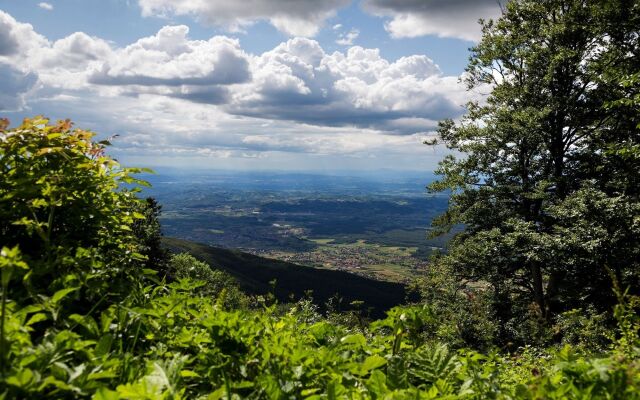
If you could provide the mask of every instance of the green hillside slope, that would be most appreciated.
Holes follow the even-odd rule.
[[[405,288],[403,284],[375,280],[340,271],[318,269],[260,257],[234,250],[224,249],[173,238],[164,238],[165,245],[173,252],[187,252],[216,268],[222,269],[236,278],[243,290],[253,294],[265,294],[272,290],[269,281],[277,280],[275,295],[281,301],[289,301],[291,294],[297,299],[305,295],[305,291],[312,290],[314,301],[321,305],[325,304],[330,298],[337,294],[343,299],[342,306],[347,309],[352,301],[363,300],[365,309],[371,309],[373,317],[381,315],[390,308],[405,301]]]

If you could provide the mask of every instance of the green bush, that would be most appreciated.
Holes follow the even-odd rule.
[[[38,323],[29,309],[15,309],[15,302],[9,305],[7,337],[12,346],[3,385],[7,398],[36,398],[41,397],[106,399],[257,398],[275,399],[288,398],[446,398],[456,399],[513,398],[640,398],[640,369],[637,352],[626,357],[611,355],[598,358],[575,352],[569,346],[556,353],[523,355],[519,359],[495,354],[485,355],[469,350],[452,351],[444,344],[422,342],[419,333],[420,309],[396,308],[387,318],[371,326],[367,334],[357,333],[324,321],[307,324],[292,316],[275,314],[275,306],[254,310],[224,311],[210,298],[193,295],[193,283],[187,280],[145,290],[147,300],[142,304],[114,304],[98,315],[71,315],[69,328],[51,330],[36,342],[32,327]]]
[[[467,347],[486,350],[492,347],[495,342],[498,331],[498,325],[495,320],[492,312],[491,297],[482,285],[474,285],[458,279],[442,258],[434,257],[426,276],[414,283],[420,294],[421,300],[428,308],[431,314],[432,323],[424,333],[425,338],[434,341],[442,341],[448,343],[456,348]]]
[[[607,320],[607,316],[603,313],[598,313],[591,307],[586,309],[576,309],[565,312],[556,317],[556,322],[552,329],[561,337],[561,344],[568,344],[596,351],[601,351],[607,348],[611,342],[611,331],[606,328],[610,325]]]
[[[135,196],[135,190],[127,189],[126,184],[143,183],[130,175],[141,170],[122,167],[105,153],[106,141],[94,142],[92,132],[73,128],[72,123],[65,120],[51,125],[47,119],[36,117],[13,129],[7,129],[8,121],[0,123],[0,244],[10,247],[18,246],[30,268],[29,272],[15,280],[23,284],[12,287],[19,299],[30,298],[34,295],[51,296],[59,290],[76,288],[72,296],[78,307],[96,301],[103,295],[115,296],[129,291],[133,283],[139,279],[144,259],[138,242],[132,232],[133,223],[143,216],[138,213],[139,201]]]
[[[229,308],[246,308],[249,303],[249,298],[242,293],[235,279],[230,275],[223,271],[214,269],[207,264],[198,260],[188,253],[182,253],[171,256],[169,263],[169,276],[176,280],[187,279],[197,282],[201,285],[194,291],[200,295],[214,299],[219,303]]]

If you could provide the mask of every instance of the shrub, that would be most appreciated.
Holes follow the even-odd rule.
[[[123,168],[105,153],[108,141],[94,142],[94,132],[74,128],[69,120],[51,124],[48,119],[37,117],[33,119],[25,119],[22,125],[9,130],[7,119],[0,124],[0,243],[9,247],[18,246],[24,259],[30,266],[29,273],[15,280],[24,282],[24,287],[12,287],[18,300],[37,294],[51,296],[60,289],[77,288],[73,295],[78,307],[90,304],[105,295],[120,296],[127,293],[142,274],[141,268],[144,257],[139,253],[140,247],[131,230],[135,220],[144,217],[137,212],[139,201],[135,196],[136,189],[130,189],[124,186],[145,183],[132,177],[139,169]]]
[[[229,308],[235,308],[246,307],[249,303],[248,297],[242,293],[235,279],[230,275],[224,271],[213,269],[207,264],[198,260],[188,253],[182,253],[171,256],[169,263],[169,273],[172,278],[178,280],[186,278],[202,284],[194,291],[203,296],[215,299],[221,304]]]
[[[472,285],[457,279],[448,266],[440,259],[436,257],[431,264],[426,276],[414,283],[420,292],[422,304],[426,304],[432,314],[433,323],[423,334],[431,340],[442,341],[448,343],[454,347],[468,347],[485,350],[493,346],[497,333],[497,324],[493,317],[491,302],[491,298],[482,285]]]
[[[586,309],[576,309],[565,312],[557,316],[555,325],[553,327],[554,332],[561,337],[561,343],[577,346],[594,351],[604,351],[611,343],[610,330],[606,328],[610,325],[606,315],[603,313],[597,313],[594,308],[590,307]]]

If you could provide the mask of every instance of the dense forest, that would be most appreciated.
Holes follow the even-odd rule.
[[[135,177],[145,169],[125,168],[107,154],[109,141],[97,141],[93,132],[75,128],[71,122],[34,117],[13,128],[5,118],[0,124],[0,259],[1,283],[0,348],[0,399],[75,398],[97,399],[397,399],[640,399],[640,30],[640,2],[633,0],[514,0],[507,3],[498,21],[483,21],[483,38],[472,50],[465,78],[470,91],[488,94],[481,100],[468,104],[468,112],[460,121],[441,120],[437,138],[427,145],[444,144],[453,151],[442,161],[429,191],[451,193],[447,212],[434,220],[434,236],[460,227],[445,252],[432,256],[427,275],[411,285],[417,296],[375,321],[358,311],[358,302],[346,313],[331,304],[319,308],[311,293],[285,302],[271,294],[248,295],[229,274],[186,253],[170,253],[163,245],[158,217],[162,207],[153,199],[140,199],[139,189],[148,183]]]

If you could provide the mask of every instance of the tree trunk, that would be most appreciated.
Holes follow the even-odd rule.
[[[534,299],[538,307],[542,317],[547,320],[548,315],[544,293],[542,272],[540,266],[537,262],[533,262],[531,266],[531,271],[533,283],[534,295]]]

